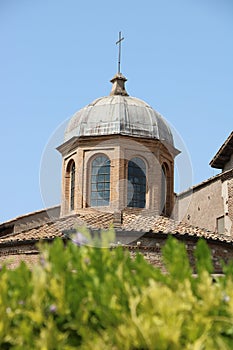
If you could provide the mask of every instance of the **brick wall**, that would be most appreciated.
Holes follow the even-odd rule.
[[[233,260],[233,244],[226,243],[217,241],[209,240],[207,243],[211,251],[212,259],[214,267],[214,274],[222,273],[222,268],[221,263],[223,260],[226,264]],[[133,258],[137,251],[144,255],[145,259],[154,266],[160,268],[163,272],[165,269],[162,258],[162,248],[166,241],[166,238],[156,238],[156,242],[153,246],[141,247],[135,247],[130,249],[130,253]],[[196,248],[197,240],[196,238],[189,238],[185,238],[178,239],[185,244],[191,266],[194,268],[195,264],[195,259],[194,252]],[[195,273],[195,269],[192,271]]]
[[[166,164],[167,174],[167,191],[166,214],[169,215],[172,211],[173,207],[174,177],[174,156],[160,141],[147,139],[127,137],[116,135],[117,136],[96,137],[88,138],[81,140],[77,140],[71,144],[72,148],[63,153],[62,194],[61,216],[70,214],[69,201],[69,177],[67,174],[67,169],[71,160],[74,160],[76,167],[75,190],[75,201],[74,214],[78,209],[90,207],[90,172],[92,160],[99,154],[104,154],[111,160],[111,181],[110,202],[109,211],[122,210],[127,206],[127,165],[129,160],[135,157],[142,158],[146,165],[147,186],[146,199],[146,209],[153,210],[157,214],[161,214],[161,190],[162,172],[161,168],[162,164]]]
[[[1,247],[0,252],[0,265],[5,264],[7,264],[8,268],[15,268],[19,265],[21,261],[23,261],[30,267],[31,267],[39,261],[39,254],[34,244],[22,244],[20,245],[15,246],[13,245],[9,246]]]
[[[222,182],[219,177],[216,181],[212,181],[202,186],[193,189],[193,190],[186,194],[178,196],[178,220],[183,221],[192,225],[208,229],[214,232],[216,231],[216,219],[224,215],[224,206],[222,194]]]
[[[161,234],[148,233],[144,237],[140,237],[140,241],[150,242],[150,245],[146,246],[134,246],[126,247],[125,249],[129,250],[132,257],[133,258],[137,252],[140,252],[150,264],[161,269],[162,271],[166,271],[162,259],[162,248],[167,240],[167,235]],[[37,249],[32,244],[24,245],[23,244],[16,247],[13,246],[9,247],[1,247],[0,252],[0,264],[7,263],[9,268],[14,268],[18,266],[21,261],[25,261],[30,268],[38,262],[40,257]],[[221,261],[227,263],[231,260],[233,260],[233,244],[218,241],[208,240],[207,243],[211,251],[214,267],[214,273],[222,273]],[[177,236],[177,239],[181,241],[185,244],[190,261],[192,267],[195,263],[194,252],[196,248],[197,238],[185,236]]]

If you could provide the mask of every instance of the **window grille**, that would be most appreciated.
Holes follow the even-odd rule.
[[[132,158],[128,163],[128,201],[127,200],[128,205],[126,206],[131,207],[144,208],[146,203],[146,167],[145,163],[142,159],[138,158]]]
[[[107,206],[109,205],[110,197],[110,160],[105,156],[99,156],[93,160],[91,170],[91,206]]]

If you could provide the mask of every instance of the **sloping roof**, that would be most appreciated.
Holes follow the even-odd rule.
[[[233,178],[233,169],[230,169],[213,176],[191,187],[180,193],[176,194],[177,197],[180,198],[184,197],[191,194],[193,192],[195,192],[202,189],[204,187],[208,186],[212,183],[216,181],[225,181]]]
[[[223,169],[225,164],[229,161],[231,156],[233,153],[233,130],[230,135],[217,152],[216,154],[210,162],[211,167],[219,169]]]
[[[20,232],[25,229],[27,229],[40,226],[40,225],[60,217],[60,205],[55,206],[51,207],[45,209],[39,210],[22,215],[16,217],[7,221],[0,223],[0,237],[5,236],[6,236],[7,233]]]
[[[82,226],[86,226],[92,229],[107,229],[110,225],[114,225],[114,214],[112,213],[101,212],[93,209],[79,210],[81,211],[76,214],[50,221],[32,228],[26,229],[16,233],[12,233],[0,238],[0,246],[11,245],[17,244],[21,242],[23,244],[30,241],[50,240],[56,237],[63,237],[63,231],[68,230]],[[148,216],[135,213],[135,214],[125,211],[122,215],[122,220],[121,225],[117,225],[117,232],[120,232],[122,236],[132,233],[132,238],[135,237],[135,233],[138,233],[138,238],[147,232],[154,233],[154,234],[159,233],[179,235],[186,235],[194,237],[202,237],[213,240],[225,242],[232,242],[233,238],[219,234],[184,223],[178,222],[168,218],[160,216]]]

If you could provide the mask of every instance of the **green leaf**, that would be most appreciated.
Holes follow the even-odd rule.
[[[178,240],[171,236],[169,236],[167,240],[165,245],[162,250],[164,264],[171,277],[176,281],[180,282],[185,280],[186,278],[190,278],[192,273],[192,269],[191,269],[186,249],[184,244],[178,241]]]
[[[198,273],[199,274],[200,274],[204,271],[207,271],[209,274],[213,272],[214,271],[213,266],[211,253],[209,248],[205,240],[204,239],[200,239],[197,244],[196,247],[195,253],[194,253],[196,260],[196,269]]]

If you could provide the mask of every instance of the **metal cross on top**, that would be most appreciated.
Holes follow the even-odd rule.
[[[120,73],[121,56],[121,43],[124,39],[124,37],[121,37],[121,30],[119,33],[119,38],[117,42],[116,41],[116,45],[119,45],[118,61],[118,73]]]

